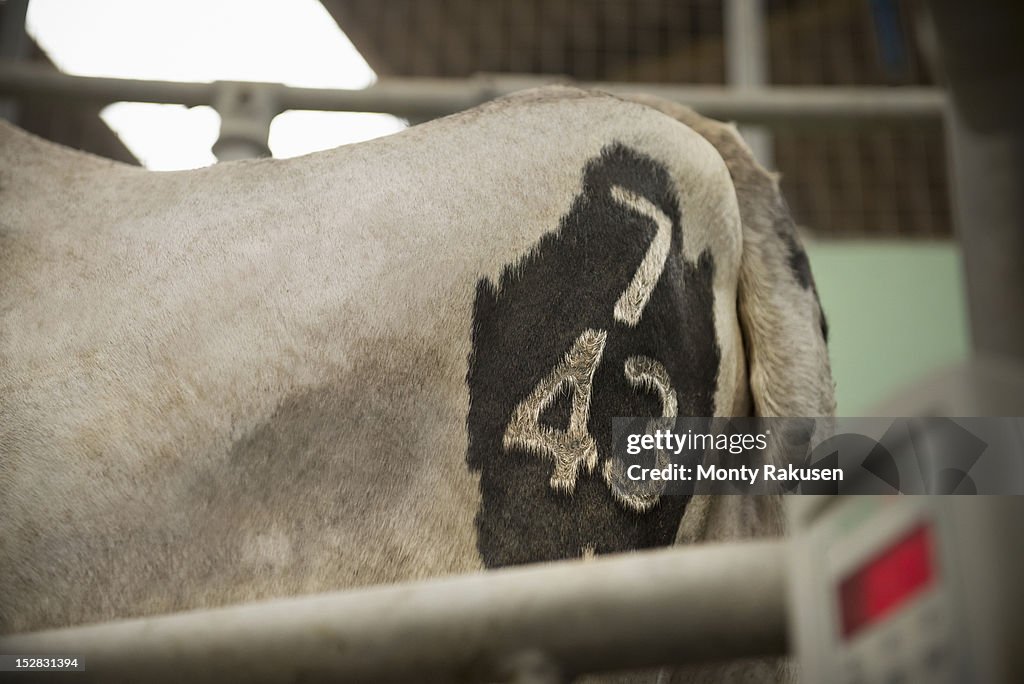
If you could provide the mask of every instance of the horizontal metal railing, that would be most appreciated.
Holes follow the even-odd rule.
[[[787,652],[783,541],[750,541],[658,550],[604,558],[548,564],[395,585],[0,637],[0,655],[74,655],[84,659],[85,672],[73,675],[75,682],[210,682],[243,680],[256,682],[363,681],[552,681],[585,672],[693,663],[752,656],[782,655]]]
[[[363,90],[299,88],[267,83],[188,83],[73,76],[41,66],[0,59],[0,97],[78,100],[98,104],[127,101],[216,106],[219,94],[226,89],[246,89],[274,102],[276,110],[303,109],[335,111],[383,112],[419,120],[450,114],[522,89],[558,81],[540,76],[483,75],[462,79],[411,78],[386,78]],[[945,94],[939,89],[916,87],[767,87],[755,89],[735,89],[727,87],[605,82],[578,83],[572,85],[620,94],[645,93],[688,105],[708,117],[776,127],[818,125],[865,126],[898,122],[941,122],[946,108]]]

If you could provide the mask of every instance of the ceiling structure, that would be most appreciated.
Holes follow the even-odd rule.
[[[545,74],[576,79],[665,83],[722,84],[725,79],[723,0],[631,0],[388,0],[322,0],[323,4],[380,76],[467,77],[479,72]],[[948,237],[951,231],[942,130],[907,126],[866,131],[786,131],[774,135],[774,156],[797,221],[821,237]],[[916,0],[875,3],[891,9],[889,16],[878,18],[862,0],[768,0],[765,4],[770,83],[795,86],[864,85],[933,85],[915,30],[922,3]]]
[[[138,165],[138,161],[99,116],[102,107],[77,103],[29,102],[3,101],[0,105],[0,113],[32,133],[61,144],[127,163]],[[52,69],[56,68],[43,52],[27,34],[24,27],[27,0],[9,0],[0,4],[0,58],[22,60]]]
[[[587,80],[706,84],[722,84],[726,75],[722,0],[422,0],[322,0],[325,7],[379,76],[467,77],[480,72],[544,74]],[[909,127],[889,127],[870,131],[806,130],[775,133],[774,156],[796,219],[821,237],[947,237],[952,234],[942,131]],[[932,85],[916,27],[922,0],[888,0],[865,4],[862,0],[765,0],[770,84],[809,86],[850,85]],[[126,148],[97,116],[99,109],[69,104],[19,104],[18,123],[29,130],[62,143],[124,161],[135,162]],[[31,44],[22,58],[47,61],[39,49]],[[889,8],[888,14],[873,12],[872,7]],[[0,4],[0,30],[6,20]]]

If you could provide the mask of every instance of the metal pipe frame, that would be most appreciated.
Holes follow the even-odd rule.
[[[726,0],[723,6],[726,59],[726,81],[732,88],[757,90],[764,87],[768,81],[769,52],[766,32],[764,0]],[[758,161],[767,168],[774,168],[773,142],[769,133],[758,126],[744,126],[739,130]]]
[[[1018,2],[963,3],[956,0],[932,0],[931,7],[953,104],[947,127],[947,148],[949,152],[954,214],[963,254],[974,353],[1024,361],[1024,316],[1020,315],[1024,296],[1024,100],[1020,66],[1024,57],[1024,5]]]
[[[0,4],[0,61],[8,60],[12,63],[25,59],[29,52],[30,41],[25,29],[25,21],[28,5],[28,0],[9,0]],[[18,103],[4,98],[0,97],[0,118],[16,121],[19,110]]]
[[[86,101],[101,104],[123,101],[182,104],[187,106],[216,105],[219,93],[226,87],[249,89],[273,100],[278,112],[293,109],[390,113],[402,117],[421,120],[447,115],[522,89],[568,81],[534,76],[480,75],[466,79],[386,78],[363,90],[298,88],[268,83],[185,83],[74,76],[43,67],[0,60],[0,96],[40,99]],[[706,116],[779,128],[814,125],[863,126],[898,123],[942,123],[946,109],[946,97],[940,89],[908,87],[899,88],[855,87],[816,88],[780,87],[740,90],[727,87],[599,82],[574,82],[570,85],[618,94],[645,93],[688,105]]]
[[[650,551],[614,557],[539,565],[426,581],[48,631],[0,637],[0,654],[70,654],[85,659],[85,672],[75,674],[75,681],[213,682],[242,680],[256,682],[329,681],[558,681],[585,672],[665,666],[787,653],[784,542],[759,540]]]

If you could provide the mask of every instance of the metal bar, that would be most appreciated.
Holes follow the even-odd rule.
[[[726,57],[726,80],[729,85],[740,90],[759,90],[769,81],[768,72],[769,56],[765,32],[764,0],[727,0],[724,4],[724,29]],[[759,126],[744,126],[739,130],[757,160],[767,168],[774,167],[772,138],[768,132]]]
[[[572,84],[618,94],[646,93],[688,105],[707,116],[775,127],[817,125],[870,125],[900,122],[940,124],[945,111],[945,95],[935,88],[814,88],[776,87],[738,92],[728,87],[596,82]],[[419,119],[448,115],[515,91],[556,82],[546,78],[527,76],[478,76],[465,79],[388,78],[364,90],[340,90],[285,87],[279,84],[247,84],[251,88],[266,89],[282,109],[308,109],[332,111],[384,112]],[[0,61],[0,95],[34,98],[81,100],[102,104],[120,101],[178,103],[190,106],[215,104],[220,83],[182,83],[72,76],[40,67]]]
[[[220,116],[220,134],[213,146],[213,151],[219,161],[228,161],[240,159],[266,157],[272,156],[269,146],[269,136],[271,124],[278,112],[278,106],[272,89],[250,88],[244,84],[232,83],[221,83],[214,106]]]
[[[1024,7],[1019,3],[965,3],[954,0],[936,0],[931,3],[944,66],[950,86],[954,112],[948,119],[947,133],[956,223],[963,253],[973,344],[976,353],[1024,359],[1024,316],[1020,315],[1024,296],[1024,100],[1019,66],[1024,58]]]
[[[563,676],[620,668],[643,668],[754,656],[775,656],[787,653],[784,580],[784,542],[763,540],[652,551],[615,557],[550,564],[332,594],[296,598],[28,634],[0,637],[0,654],[70,654],[85,658],[86,672],[76,674],[75,681],[219,682],[224,680],[262,682],[321,681],[490,681],[515,679],[526,668],[556,670]]]
[[[743,88],[748,87],[757,88],[765,85],[767,70],[766,65],[768,55],[764,32],[764,15],[763,0],[726,0],[724,7],[724,18],[726,61],[726,80],[729,85]]]
[[[28,5],[28,0],[10,0],[0,3],[0,58],[17,62],[25,59],[29,54],[30,41],[25,29],[25,21]],[[18,103],[4,98],[0,98],[0,118],[17,124],[19,111]]]

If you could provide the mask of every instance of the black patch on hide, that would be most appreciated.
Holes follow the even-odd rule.
[[[789,253],[789,267],[794,277],[804,290],[814,286],[813,278],[810,268],[809,260],[805,251],[799,243],[792,232],[780,232],[780,236],[787,246]]]
[[[794,222],[787,203],[780,195],[780,204],[774,224],[775,232],[785,245],[789,254],[788,260],[789,266],[794,278],[805,290],[811,287],[815,287],[807,255],[798,238]]]
[[[813,289],[820,315],[819,325],[824,339],[828,343],[829,331],[828,322],[821,308],[818,294],[807,254],[798,237],[794,222],[787,203],[780,195],[780,203],[779,212],[774,223],[776,233],[786,246],[788,253],[788,264],[793,277],[804,290]]]
[[[565,431],[569,429],[572,405],[572,394],[568,386],[563,386],[557,393],[555,400],[541,412],[538,420],[539,424],[556,430]]]
[[[683,262],[680,205],[666,169],[655,161],[621,145],[611,145],[585,167],[583,188],[556,232],[545,235],[526,259],[503,270],[498,289],[486,277],[478,283],[474,309],[472,347],[467,378],[470,393],[468,465],[480,473],[482,506],[477,516],[478,548],[487,568],[578,557],[587,546],[602,554],[672,544],[688,498],[668,495],[643,515],[629,510],[614,500],[600,473],[611,446],[612,417],[662,415],[657,393],[633,388],[623,374],[626,358],[644,354],[664,364],[675,387],[681,416],[712,416],[720,356],[713,321],[713,258],[705,252],[694,266]],[[502,439],[514,408],[561,362],[576,339],[586,328],[607,331],[607,343],[595,374],[588,430],[597,442],[600,462],[592,473],[581,472],[572,495],[554,491],[549,485],[554,462],[518,449],[504,450]],[[657,231],[654,221],[617,202],[610,193],[615,184],[646,198],[672,219],[672,240],[666,266],[635,328],[613,319],[614,305],[635,274]],[[569,415],[568,402],[560,398],[542,414],[541,423],[565,427]]]

